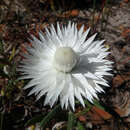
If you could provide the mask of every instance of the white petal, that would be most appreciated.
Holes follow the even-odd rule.
[[[40,83],[40,81],[35,79],[33,79],[23,88],[26,89],[27,89]]]
[[[63,89],[60,95],[61,103],[62,109],[64,106],[65,105],[66,110],[68,107],[68,101],[69,101],[72,108],[74,111],[74,92],[72,91],[73,89],[71,78],[70,74],[66,74],[65,78],[65,82],[66,81]],[[73,101],[70,101],[71,100]]]
[[[53,87],[54,87],[55,83],[54,77],[49,77],[48,76],[49,80],[46,80],[46,79],[42,81],[39,85],[40,88],[41,86],[41,90],[39,94],[37,93],[36,92],[37,96],[37,100],[39,100],[39,98],[49,91],[50,88]]]
[[[57,21],[57,33],[61,41],[62,37],[62,34],[59,23]]]
[[[82,95],[85,96],[84,89],[82,90],[80,86],[83,86],[78,81],[77,79],[75,79],[75,77],[72,76],[72,81],[74,86],[74,94],[76,98],[77,98],[83,106],[83,107],[85,107],[85,105],[82,97]],[[82,94],[82,95],[81,95]]]
[[[90,79],[99,80],[100,78],[93,74],[94,73],[88,72],[84,74],[85,77]]]
[[[75,107],[74,94],[74,87],[72,81],[70,82],[69,93],[69,98],[70,106],[72,107],[73,111],[75,111]]]
[[[89,54],[89,53],[97,53],[97,51],[99,50],[98,46],[100,47],[101,44],[104,43],[105,40],[101,40],[101,41],[94,41],[93,43],[89,45],[89,47],[87,49],[85,53]],[[97,46],[97,45],[99,45]]]
[[[77,41],[74,47],[74,48],[78,53],[80,50],[81,46],[84,42],[86,38],[86,37],[88,34],[90,30],[90,29],[90,28],[86,30],[88,31],[85,31],[82,35]]]
[[[106,83],[101,81],[98,81],[94,80],[95,83],[100,84],[107,87],[111,87]]]
[[[75,46],[77,42],[76,43],[77,39],[77,23],[74,27],[73,32],[73,37],[72,35],[73,39],[70,37],[71,40],[70,47],[74,48],[74,46]]]
[[[33,88],[29,93],[28,96],[29,96],[35,93],[39,93],[43,88],[41,86],[37,85],[34,87]]]
[[[79,88],[76,89],[75,87],[75,95],[78,100],[79,100],[83,107],[85,107],[85,106],[82,96],[81,96]]]
[[[56,92],[54,93],[52,99],[51,97],[50,106],[52,107],[54,103],[58,100],[58,96],[59,96],[64,87],[65,82],[64,81],[59,84],[61,85],[56,84],[58,85],[55,85],[60,87],[54,91]]]
[[[86,41],[84,43],[80,48],[81,52],[81,54],[85,52],[83,51],[87,51],[86,50],[91,43],[92,43],[95,38],[97,34],[97,33],[93,35]]]
[[[78,37],[81,38],[82,35],[84,30],[84,25],[82,25],[78,33]]]
[[[94,87],[94,89],[98,92],[104,92],[104,90],[97,84],[92,80],[88,80],[89,84]]]
[[[50,102],[51,108],[55,102],[58,98],[58,97],[63,89],[64,88],[65,80],[65,74],[60,73],[62,72],[57,72],[56,74],[55,85],[49,89],[49,90],[47,94],[48,99]]]
[[[68,78],[68,74],[66,74],[65,78],[65,82],[64,87],[60,95],[61,108],[62,107],[63,108],[66,103],[66,107],[68,107],[68,89],[70,80],[69,82]]]
[[[86,95],[85,96],[90,102],[94,102],[91,100],[93,99],[91,91],[90,93],[89,91],[85,77],[81,74],[73,74],[74,77],[81,82],[82,86],[80,87],[83,87],[85,91]]]

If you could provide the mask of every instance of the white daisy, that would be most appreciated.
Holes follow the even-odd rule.
[[[61,107],[67,109],[70,105],[73,110],[75,110],[75,98],[77,98],[84,107],[84,98],[93,103],[93,98],[98,98],[97,93],[104,92],[101,86],[109,86],[107,82],[104,78],[104,76],[112,75],[107,71],[110,71],[112,62],[108,61],[109,60],[104,59],[109,53],[102,43],[104,42],[104,40],[100,41],[94,41],[96,34],[95,34],[86,40],[86,36],[88,35],[90,29],[84,32],[84,26],[82,26],[79,31],[76,24],[70,22],[66,27],[62,26],[61,29],[58,22],[57,25],[57,32],[52,24],[49,30],[46,27],[46,35],[44,36],[42,32],[39,32],[39,39],[33,36],[31,40],[32,47],[27,47],[28,54],[24,54],[25,59],[23,60],[19,70],[23,72],[21,79],[31,79],[29,83],[25,87],[25,89],[33,87],[28,95],[35,94],[38,100],[41,96],[46,95],[44,103],[45,105],[49,104],[52,107],[57,100],[60,99]]]

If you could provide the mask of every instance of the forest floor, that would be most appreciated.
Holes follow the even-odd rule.
[[[99,104],[92,106],[90,110],[85,113],[80,115],[80,111],[81,112],[85,110],[80,106],[76,107],[75,115],[79,115],[76,119],[77,125],[75,125],[73,129],[79,130],[79,128],[89,130],[130,130],[130,0],[116,0],[112,2],[105,2],[108,0],[100,0],[94,4],[93,4],[91,0],[81,0],[81,3],[79,4],[78,0],[72,0],[68,2],[57,0],[57,2],[54,0],[33,0],[28,1],[24,0],[21,1],[17,0],[1,0],[0,3],[0,113],[0,129],[3,130],[22,130],[26,129],[31,130],[40,130],[39,126],[37,122],[40,122],[47,113],[52,110],[48,107],[44,107],[42,99],[35,103],[35,96],[27,96],[28,91],[22,90],[27,81],[21,80],[19,82],[18,78],[20,75],[16,70],[22,58],[21,54],[26,52],[25,45],[29,43],[28,39],[31,33],[32,34],[38,37],[38,33],[41,29],[44,33],[46,27],[52,24],[56,25],[57,20],[61,24],[65,24],[69,21],[76,22],[79,29],[83,23],[86,29],[91,26],[91,34],[98,32],[98,39],[106,39],[105,46],[108,47],[111,52],[109,59],[114,62],[113,67],[113,78],[108,79],[111,87],[106,89],[106,94],[99,94],[100,100]],[[61,109],[56,116],[49,121],[44,128],[46,130],[57,129],[66,129],[66,126],[68,118],[67,111]],[[29,122],[29,121],[34,118],[33,122]],[[81,126],[78,124],[82,124]]]

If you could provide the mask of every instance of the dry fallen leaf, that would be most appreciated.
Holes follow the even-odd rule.
[[[110,119],[112,116],[112,115],[105,111],[94,106],[92,109],[94,111],[103,119],[106,120]]]
[[[112,84],[114,84],[111,86],[115,87],[118,87],[122,84],[124,83],[124,79],[119,75],[115,75],[117,76],[113,78],[113,80]]]
[[[70,15],[73,16],[73,17],[78,15],[79,14],[79,10],[75,9],[73,10],[72,10]]]
[[[79,121],[84,122],[86,122],[86,117],[84,116],[79,116]]]
[[[79,12],[79,10],[75,9],[73,10],[64,12],[63,14],[57,14],[58,17],[63,17],[61,18],[70,17],[74,17],[78,16]]]
[[[130,112],[130,99],[126,99],[128,100],[123,102],[125,102],[125,105],[124,103],[122,107],[119,106],[115,108],[115,110],[121,117],[125,117],[129,116]]]
[[[91,121],[93,125],[97,125],[105,123],[104,122],[104,120],[108,120],[112,118],[112,115],[105,111],[101,109],[96,107],[97,106],[93,106],[91,110],[87,113],[86,118],[87,121]]]
[[[130,34],[130,28],[126,29],[124,29],[121,35],[122,37],[127,38]]]
[[[128,3],[129,1],[130,0],[125,0],[122,2]]]

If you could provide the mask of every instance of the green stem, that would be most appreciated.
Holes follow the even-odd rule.
[[[74,113],[70,111],[69,111],[68,115],[68,119],[67,130],[72,130],[74,125],[75,117]]]
[[[92,107],[93,106],[90,106],[84,109],[84,110],[80,112],[75,114],[76,119],[77,118],[87,113]]]

